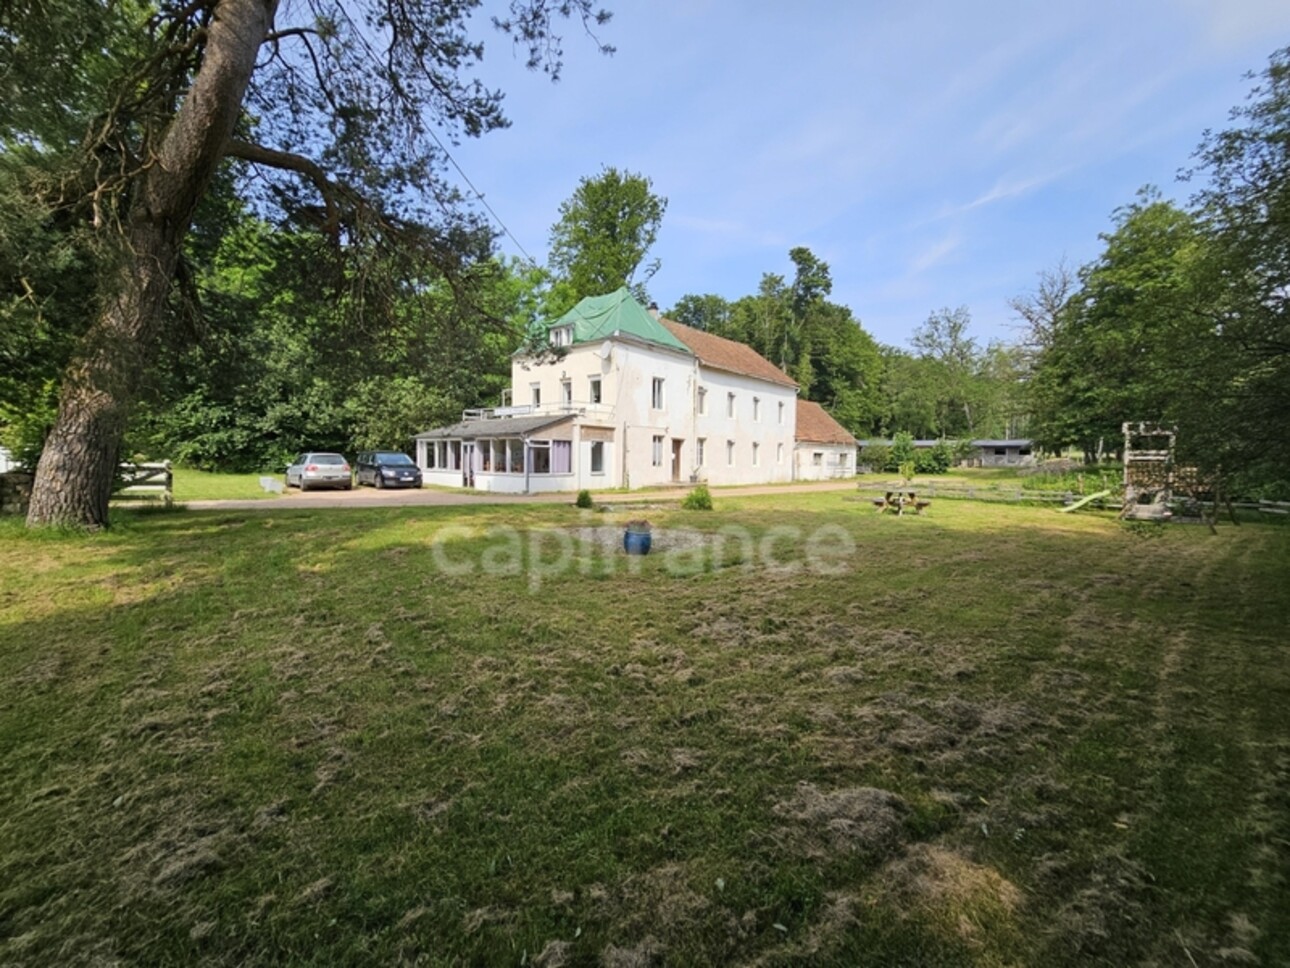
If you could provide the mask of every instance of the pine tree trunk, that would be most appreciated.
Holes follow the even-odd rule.
[[[63,525],[98,528],[108,523],[108,503],[131,403],[161,329],[165,305],[180,250],[197,204],[212,179],[233,130],[260,46],[266,38],[278,0],[220,0],[210,23],[202,65],[155,152],[155,162],[139,175],[120,238],[119,264],[102,272],[98,315],[63,378],[58,415],[38,463],[27,520],[28,526]]]
[[[108,508],[130,405],[157,339],[180,240],[164,226],[143,222],[130,231],[127,260],[102,285],[116,294],[105,294],[101,315],[83,341],[77,357],[64,374],[58,415],[38,462],[27,519],[28,526],[53,524],[97,528],[108,524]]]

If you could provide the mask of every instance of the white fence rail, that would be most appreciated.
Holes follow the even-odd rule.
[[[116,498],[141,499],[160,499],[167,507],[173,503],[173,475],[171,461],[145,463],[123,463],[118,466],[118,484],[114,494]]]

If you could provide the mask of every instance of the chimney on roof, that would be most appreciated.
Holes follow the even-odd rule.
[[[649,313],[656,321],[660,315],[658,306],[656,302],[651,302],[647,309]]]

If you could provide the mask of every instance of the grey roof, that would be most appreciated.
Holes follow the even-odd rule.
[[[446,439],[474,439],[480,437],[526,436],[536,431],[571,419],[571,413],[531,416],[483,418],[464,420],[454,424],[434,429],[415,435],[413,439],[419,440]]]
[[[999,440],[979,439],[970,441],[971,445],[977,447],[1030,447],[1033,441],[1029,439],[1009,439]]]
[[[857,441],[858,446],[862,447],[877,446],[884,446],[891,447],[894,443],[893,439],[866,439]],[[942,441],[934,439],[914,439],[911,443],[915,448],[922,449],[934,447]]]

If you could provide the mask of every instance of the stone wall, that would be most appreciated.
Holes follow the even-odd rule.
[[[33,479],[30,473],[23,471],[11,471],[0,475],[0,514],[6,514],[25,515],[28,507]]]

